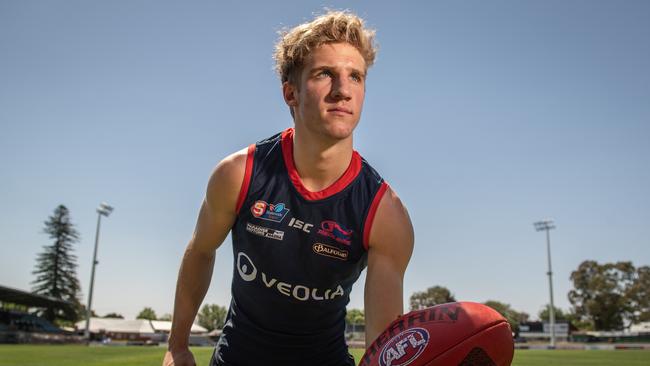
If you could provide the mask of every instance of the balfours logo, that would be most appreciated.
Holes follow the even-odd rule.
[[[412,328],[398,334],[386,343],[380,354],[380,366],[405,366],[411,364],[423,352],[427,345],[429,340],[429,334],[427,330],[423,328]]]
[[[351,236],[353,231],[345,228],[339,224],[335,221],[331,220],[326,220],[321,222],[321,229],[318,230],[318,234],[328,237],[342,244],[351,245]]]
[[[342,260],[346,260],[349,254],[347,250],[340,249],[332,246],[320,243],[316,243],[312,246],[314,253],[325,256]]]
[[[290,209],[286,208],[284,203],[270,204],[261,200],[257,200],[251,208],[251,212],[253,216],[258,218],[276,222],[282,222],[282,221]]]

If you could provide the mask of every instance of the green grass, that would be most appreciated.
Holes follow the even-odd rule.
[[[41,345],[0,345],[0,366],[114,366],[160,366],[164,352],[164,347],[100,347]],[[517,350],[515,354],[513,366],[577,366],[584,365],[597,366],[601,365],[628,366],[650,366],[650,351],[632,350],[607,351],[523,350]],[[191,348],[198,365],[206,366],[210,360],[212,348],[207,347]],[[358,361],[363,354],[363,350],[350,350]]]
[[[165,349],[161,347],[122,347],[118,346],[112,347],[91,347],[72,345],[0,345],[0,366],[15,366],[13,365],[30,366],[110,366],[161,365]],[[211,356],[211,349],[207,347],[192,349],[198,365],[207,365]]]
[[[615,350],[611,351],[605,350],[556,350],[552,351],[546,350],[516,350],[512,366],[578,366],[582,365],[597,366],[605,365],[612,366],[646,366],[650,365],[650,351],[646,350]]]

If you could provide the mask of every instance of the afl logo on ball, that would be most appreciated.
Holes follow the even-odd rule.
[[[427,330],[422,328],[411,328],[400,333],[388,341],[381,351],[379,360],[380,366],[405,366],[410,364],[423,352],[427,345],[429,340],[429,334]]]

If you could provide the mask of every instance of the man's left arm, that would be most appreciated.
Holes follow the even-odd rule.
[[[408,213],[398,196],[397,196],[389,186],[378,206],[370,231],[368,247],[368,264],[365,287],[364,303],[366,330],[366,346],[368,347],[381,332],[394,320],[403,313],[403,276],[412,253],[414,242],[414,231]]]

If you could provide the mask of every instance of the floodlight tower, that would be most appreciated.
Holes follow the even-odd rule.
[[[547,273],[549,280],[550,302],[549,314],[550,320],[550,336],[551,334],[550,348],[555,348],[555,317],[553,295],[552,270],[551,261],[550,238],[550,230],[555,228],[554,222],[550,219],[539,221],[534,223],[536,231],[546,231],[547,247],[548,269]]]
[[[88,342],[90,341],[90,333],[89,329],[90,321],[92,300],[94,283],[95,272],[95,268],[98,263],[97,258],[97,252],[99,237],[101,218],[103,216],[109,217],[114,208],[105,202],[102,202],[96,210],[98,214],[98,217],[96,229],[96,235],[94,249],[92,268],[91,273],[91,277],[89,290],[88,305],[86,309],[86,318],[85,333],[85,337]]]

